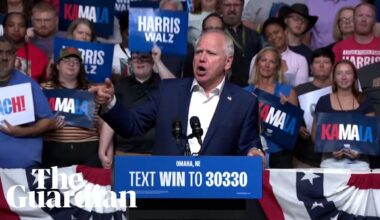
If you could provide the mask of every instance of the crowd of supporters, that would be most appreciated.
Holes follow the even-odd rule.
[[[17,127],[3,121],[0,130],[0,168],[51,166],[65,166],[80,164],[97,167],[112,168],[113,155],[150,155],[154,144],[155,129],[150,129],[145,135],[125,138],[119,135],[98,116],[99,104],[95,107],[93,126],[89,128],[81,128],[67,125],[64,119],[48,110],[48,105],[37,85],[44,89],[65,89],[86,91],[98,85],[88,82],[80,53],[76,48],[66,48],[61,50],[58,58],[53,59],[55,37],[63,37],[79,41],[113,43],[114,49],[112,68],[112,80],[115,84],[115,96],[127,108],[142,105],[158,88],[162,79],[193,77],[193,66],[194,48],[201,33],[210,30],[223,30],[234,44],[233,62],[225,78],[252,94],[257,88],[280,98],[281,102],[300,107],[298,97],[306,93],[331,86],[333,91],[318,101],[314,112],[335,112],[376,116],[376,104],[359,86],[357,70],[380,61],[380,32],[377,21],[377,4],[373,1],[347,0],[326,1],[296,0],[273,1],[247,0],[194,0],[188,18],[187,56],[176,56],[165,54],[155,45],[150,53],[142,53],[128,49],[129,21],[128,9],[116,16],[115,34],[107,39],[97,37],[93,22],[85,18],[78,18],[72,22],[66,31],[59,31],[59,0],[32,1],[24,0],[3,0],[0,6],[0,11],[3,15],[0,49],[1,60],[0,71],[0,88],[25,82],[32,82],[36,122]],[[269,168],[310,168],[314,167],[362,169],[379,168],[379,157],[363,155],[353,150],[319,154],[314,150],[315,118],[312,130],[308,129],[305,121],[299,130],[298,140],[293,150],[283,147],[269,139],[261,137],[263,149],[273,148],[280,149],[267,155]],[[186,9],[186,1],[172,0],[161,0],[158,5],[161,10],[181,11]],[[34,130],[26,131],[30,126]]]

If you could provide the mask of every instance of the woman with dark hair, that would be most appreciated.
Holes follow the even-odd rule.
[[[202,32],[210,30],[223,30],[225,29],[225,25],[224,24],[223,19],[218,13],[214,12],[205,17],[204,20],[202,22]]]
[[[350,113],[361,114],[369,116],[375,116],[374,108],[369,98],[365,97],[358,89],[358,76],[357,71],[353,63],[347,60],[341,60],[334,65],[333,72],[333,76],[332,93],[321,97],[318,102],[315,109],[315,115],[321,112],[330,113]],[[364,155],[359,157],[359,152],[351,149],[343,150],[344,149],[330,153],[324,153],[322,159],[321,168],[346,168],[366,170],[369,169],[368,157]],[[313,140],[315,143],[316,127],[316,115],[313,120],[312,133]]]
[[[16,68],[18,69],[38,82],[44,81],[45,77],[46,67],[48,63],[48,57],[36,46],[33,43],[25,41],[25,37],[27,28],[27,19],[23,13],[17,12],[13,12],[6,14],[3,20],[4,36],[8,39],[13,42],[17,50],[16,52],[17,60],[18,60]]]
[[[45,134],[44,138],[43,159],[43,164],[48,167],[51,166],[69,166],[75,164],[81,164],[96,167],[101,167],[101,162],[98,155],[99,142],[101,142],[105,135],[101,133],[104,123],[102,119],[97,114],[99,106],[96,106],[95,110],[93,113],[93,125],[90,129],[66,125],[63,118],[59,116],[56,119],[56,125],[57,129]],[[82,61],[81,54],[76,48],[70,47],[66,47],[61,50],[58,58],[52,70],[51,80],[41,85],[44,89],[56,89],[79,90],[87,91],[90,85],[86,77],[86,73]]]
[[[31,15],[31,9],[33,1],[29,0],[2,0],[0,4],[0,13],[5,14],[13,12],[16,12],[23,13],[27,19],[30,19]]]
[[[249,80],[249,86],[244,89],[254,94],[256,93],[258,89],[280,98],[281,103],[288,102],[296,106],[298,105],[298,100],[295,92],[290,85],[284,83],[284,79],[281,70],[281,56],[277,49],[270,47],[264,47],[257,55],[257,57],[254,63],[253,72]],[[287,146],[281,146],[275,143],[271,140],[262,136],[261,141],[264,149],[270,152],[269,163],[269,168],[292,168],[292,152],[285,147]]]

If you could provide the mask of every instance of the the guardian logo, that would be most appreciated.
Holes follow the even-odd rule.
[[[119,197],[115,192],[107,190],[103,187],[98,185],[90,184],[86,181],[80,173],[68,175],[65,173],[59,173],[57,167],[53,167],[50,169],[32,169],[32,175],[36,176],[37,186],[36,191],[26,192],[30,189],[23,185],[17,185],[10,187],[6,194],[7,201],[10,207],[15,208],[23,208],[27,207],[36,208],[70,208],[72,204],[78,207],[88,210],[95,208],[114,208],[125,211],[127,207],[133,208],[137,208],[136,203],[136,193],[133,191],[119,191]],[[51,187],[47,187],[45,183],[46,175],[51,175]],[[27,196],[14,196],[22,194]],[[127,197],[129,198],[127,202]]]

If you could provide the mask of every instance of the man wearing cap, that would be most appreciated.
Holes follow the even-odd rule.
[[[311,63],[312,50],[308,47],[302,42],[305,35],[310,29],[314,26],[318,19],[318,17],[309,15],[308,7],[304,4],[294,4],[291,6],[282,8],[281,10],[283,14],[285,24],[287,25],[287,36],[289,49],[295,52],[304,56],[308,62],[309,67]],[[310,77],[310,70],[309,75]]]
[[[34,113],[35,121],[27,124],[15,126],[10,124],[5,120],[0,123],[0,168],[20,168],[37,167],[41,164],[42,144],[41,134],[49,130],[54,128],[54,120],[52,120],[53,116],[46,98],[42,92],[38,84],[34,80],[15,69],[15,60],[16,58],[14,45],[4,37],[0,37],[0,88],[4,87],[26,83],[30,83],[33,97]],[[3,114],[1,110],[0,117]]]

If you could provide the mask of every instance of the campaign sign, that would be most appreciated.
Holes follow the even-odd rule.
[[[358,69],[358,76],[360,84],[361,87],[363,91],[366,91],[367,89],[376,88],[380,88],[380,62],[378,62],[368,65],[367,65],[362,68]]]
[[[288,103],[282,104],[280,102],[280,98],[270,94],[264,91],[259,89],[255,89],[254,93],[256,94],[259,100],[259,116],[261,128],[261,135],[272,140],[274,142],[285,149],[292,150],[296,142],[298,135],[299,128],[301,124],[304,111],[293,105]],[[269,152],[274,152],[279,150],[269,148]]]
[[[48,100],[51,109],[59,116],[64,117],[65,123],[72,126],[86,128],[93,128],[93,118],[95,109],[94,94],[86,91],[66,89],[45,89],[44,92]]]
[[[87,75],[88,81],[95,83],[100,83],[104,82],[105,78],[111,78],[112,72],[112,66],[113,52],[114,46],[111,44],[96,43],[90,42],[77,41],[75,40],[56,37],[54,47],[54,55],[55,61],[58,59],[61,48],[68,47],[74,47],[78,49],[81,53]]]
[[[110,37],[113,33],[114,22],[115,6],[115,1],[95,0],[87,1],[89,0],[60,0],[59,21],[59,30],[66,32],[71,22],[78,18],[86,18],[94,23],[96,34],[97,36],[106,37]]]
[[[317,152],[334,152],[343,149],[350,149],[355,150],[362,154],[374,155],[378,155],[379,151],[379,121],[377,117],[371,117],[359,114],[343,113],[318,113],[317,116],[316,135],[315,150]]]
[[[11,85],[13,86],[0,87],[0,125],[3,120],[7,120],[10,124],[15,126],[35,121],[34,106],[31,84],[29,83],[22,83],[24,84]]]
[[[146,52],[150,52],[154,44],[158,45],[161,49],[163,54],[187,55],[187,41],[188,19],[188,13],[185,11],[174,11],[158,10],[146,8],[131,8],[129,12],[130,13],[129,24],[129,46],[130,51]]]
[[[304,120],[307,128],[309,132],[311,132],[313,119],[314,115],[314,111],[319,98],[332,92],[332,90],[331,86],[329,86],[324,88],[312,91],[304,94],[298,97],[300,106],[301,108],[304,112]]]
[[[237,156],[203,156],[195,157],[173,156],[115,156],[114,182],[115,191],[134,190],[137,198],[218,198],[241,199],[256,199],[262,197],[262,159],[259,157]]]

